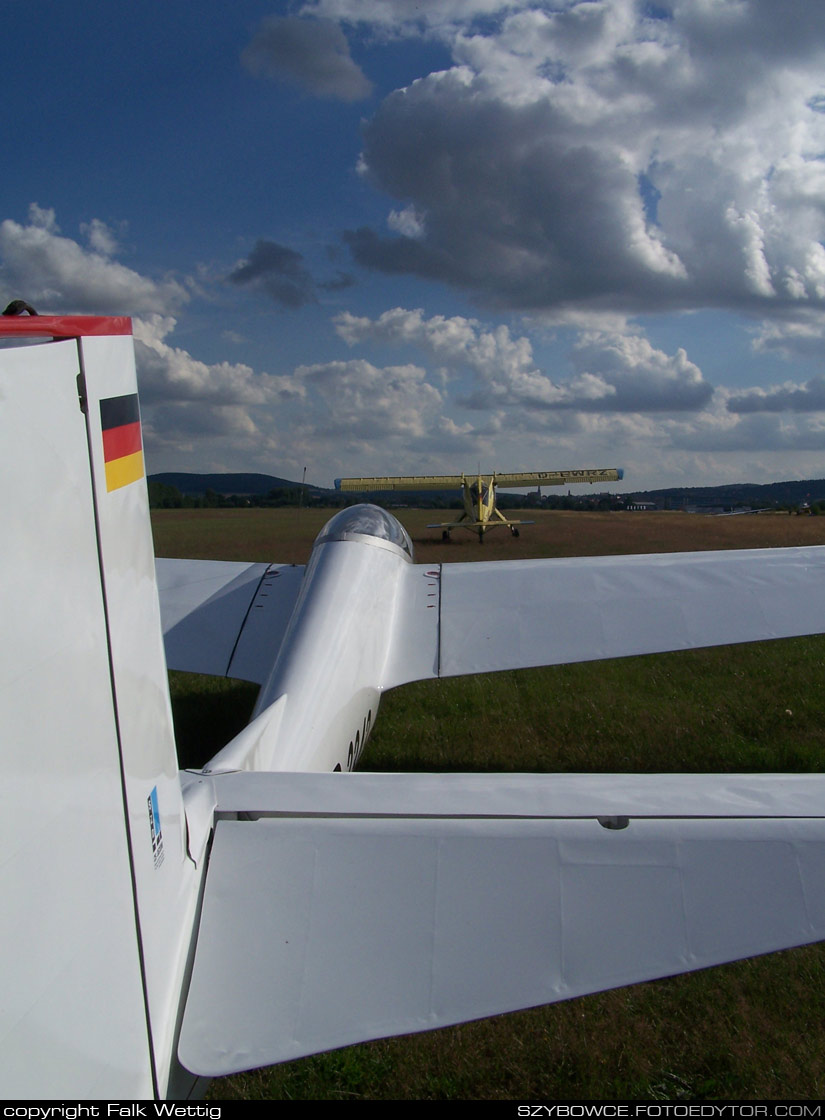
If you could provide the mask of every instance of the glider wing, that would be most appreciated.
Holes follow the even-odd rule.
[[[156,566],[166,657],[169,668],[252,681],[260,684],[265,681],[273,665],[296,600],[304,570],[303,566],[192,560],[157,559]]]
[[[803,548],[448,564],[441,568],[439,624],[439,676],[446,676],[599,659],[812,634],[825,631],[825,546]]]

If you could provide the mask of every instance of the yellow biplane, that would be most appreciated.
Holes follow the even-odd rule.
[[[449,542],[452,529],[461,528],[477,533],[479,542],[483,543],[485,533],[501,525],[506,526],[514,537],[519,537],[519,526],[535,522],[507,519],[496,506],[496,487],[551,486],[585,482],[590,483],[616,481],[623,479],[623,470],[614,468],[559,471],[530,472],[484,475],[462,475],[392,476],[335,479],[335,488],[342,491],[363,492],[410,490],[441,490],[460,487],[465,508],[457,521],[433,524],[427,528],[442,529],[442,539]]]

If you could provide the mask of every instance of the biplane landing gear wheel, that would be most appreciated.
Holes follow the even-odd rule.
[[[511,526],[511,533],[514,538],[518,538],[520,536],[519,529],[515,526]]]
[[[451,537],[449,531],[445,530],[442,533],[442,543],[451,543]]]

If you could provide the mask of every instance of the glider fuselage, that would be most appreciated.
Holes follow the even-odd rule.
[[[259,694],[250,725],[204,767],[208,774],[240,769],[302,771],[353,771],[376,719],[381,692],[374,682],[382,680],[390,652],[395,601],[412,562],[412,545],[404,528],[389,514],[375,506],[356,506],[341,511],[327,523],[314,544],[295,607],[276,661]]]

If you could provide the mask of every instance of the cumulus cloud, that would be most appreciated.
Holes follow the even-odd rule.
[[[593,125],[591,138],[546,97],[527,104],[508,102],[465,67],[427,78],[387,98],[365,130],[364,165],[372,183],[415,209],[418,236],[387,237],[367,228],[349,232],[346,239],[357,262],[389,272],[410,272],[466,287],[489,302],[505,307],[530,309],[623,296],[622,302],[631,307],[669,291],[675,301],[686,283],[686,268],[678,254],[665,247],[659,229],[647,221],[638,182],[641,171],[615,143],[604,126]]]
[[[119,245],[114,231],[102,221],[95,218],[89,223],[82,224],[80,228],[83,235],[87,237],[91,249],[102,256],[107,257],[112,257],[119,251]]]
[[[740,393],[733,393],[728,400],[728,409],[735,413],[776,412],[788,411],[797,412],[825,412],[825,376],[816,376],[801,384],[790,382],[766,389],[759,387],[752,388]]]
[[[307,422],[313,409],[304,382],[292,375],[273,375],[256,371],[244,363],[206,363],[166,341],[177,325],[174,318],[157,315],[132,320],[145,445],[150,469],[249,470],[273,471],[273,463],[278,463],[278,472],[294,471],[310,445],[311,423]],[[303,440],[297,430],[301,421],[306,431]]]
[[[144,319],[135,319],[133,326],[141,399],[148,404],[159,402],[197,403],[223,407],[267,405],[304,396],[303,386],[293,378],[254,372],[248,365],[224,362],[208,364],[194,358],[186,350],[171,346],[165,340],[177,324],[174,318],[157,315]]]
[[[364,438],[385,438],[397,436],[420,438],[429,432],[431,423],[437,420],[442,400],[440,391],[429,383],[425,369],[414,365],[393,366],[379,368],[364,360],[337,361],[297,367],[294,375],[314,392],[316,402],[328,412],[331,433],[338,437],[352,435]]]
[[[469,360],[475,353],[480,323],[476,320],[458,316],[450,317],[439,315],[426,319],[422,309],[410,310],[398,307],[383,313],[377,320],[342,312],[332,320],[340,337],[351,346],[364,341],[370,342],[409,343],[419,346],[442,359],[447,358]]]
[[[463,401],[475,410],[508,403],[530,408],[620,412],[639,412],[702,409],[714,391],[682,348],[673,356],[655,348],[642,335],[603,330],[583,332],[571,354],[575,373],[568,379],[553,379],[536,366],[531,341],[525,336],[513,337],[506,324],[488,330],[477,320],[459,316],[426,318],[422,310],[392,309],[375,320],[343,312],[334,319],[338,334],[350,345],[366,341],[414,345],[436,361],[470,370],[478,376],[478,389]]]
[[[329,20],[273,16],[265,19],[242,55],[243,64],[254,74],[289,82],[316,96],[334,98],[350,102],[369,97],[373,86],[352,58],[347,40],[338,24]]]
[[[822,111],[825,55],[825,7],[795,0],[789,6],[762,0],[706,4],[677,0],[657,8],[626,0],[568,0],[552,9],[522,0],[415,5],[404,0],[370,3],[352,0],[322,0],[303,9],[344,21],[362,21],[384,34],[396,20],[399,34],[435,36],[452,51],[453,65],[390,94],[365,126],[361,172],[393,201],[386,231],[368,227],[347,232],[354,259],[366,267],[446,281],[495,306],[525,311],[573,307],[660,310],[691,307],[781,308],[804,301],[825,305],[825,115]]]
[[[803,308],[794,310],[793,314],[764,321],[753,339],[753,347],[757,353],[776,353],[786,359],[805,358],[813,358],[821,360],[825,347],[825,313],[817,310]]]
[[[654,347],[645,336],[635,334],[612,334],[605,332],[585,332],[578,341],[573,354],[574,363],[580,370],[580,375],[596,376],[612,387],[614,394],[610,400],[602,402],[602,406],[610,410],[632,412],[669,411],[694,411],[706,407],[713,394],[713,387],[703,377],[700,368],[690,361],[684,349],[679,347],[674,356]]]
[[[248,438],[260,435],[260,430],[246,409],[239,406],[228,406],[205,408],[194,402],[184,401],[173,401],[169,403],[160,404],[149,410],[148,419],[143,422],[150,450],[160,441],[175,445],[184,440],[190,448],[196,444],[202,445],[214,437],[229,437],[237,443],[239,436],[244,444]]]
[[[204,363],[168,341],[176,320],[159,315],[135,321],[136,352],[149,457],[164,455],[183,470],[192,455],[202,469],[274,469],[287,475],[304,463],[324,463],[330,474],[461,469],[477,460],[508,469],[620,462],[632,476],[644,477],[654,458],[661,483],[754,479],[817,473],[825,441],[825,379],[736,394],[721,388],[713,392],[683,352],[667,355],[640,336],[583,331],[571,353],[573,376],[553,381],[536,368],[529,339],[461,317],[431,316],[398,308],[374,320],[345,313],[335,319],[338,334],[350,345],[371,343],[413,347],[451,371],[440,389],[426,366],[411,362],[379,366],[361,358],[302,365],[286,376],[261,374],[240,363]],[[452,384],[460,369],[475,374],[477,401],[456,399]],[[747,469],[735,466],[752,454]]]
[[[82,229],[89,241],[88,248],[61,234],[53,210],[33,204],[29,207],[28,224],[22,225],[9,218],[0,223],[0,286],[10,295],[25,298],[42,312],[84,312],[102,314],[141,314],[164,313],[181,306],[190,298],[185,287],[173,279],[153,280],[112,259],[117,250],[117,240],[107,225],[96,218]]]
[[[711,415],[701,416],[691,423],[681,425],[671,424],[668,430],[668,444],[675,449],[699,452],[757,452],[761,458],[760,471],[765,471],[766,453],[783,452],[799,461],[802,452],[822,452],[825,448],[825,419],[818,417],[779,416],[762,414],[731,418],[727,423]],[[790,468],[786,477],[798,474],[804,477],[801,467]],[[817,475],[821,474],[821,459],[813,468]]]
[[[389,228],[407,238],[414,239],[421,238],[425,233],[424,223],[420,215],[416,212],[415,208],[410,206],[397,211],[391,210],[387,220]]]
[[[480,18],[493,17],[514,6],[509,0],[410,0],[308,0],[301,9],[305,13],[351,24],[367,23],[387,38],[399,38],[434,32],[441,33]]]

